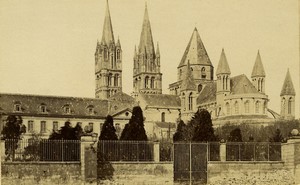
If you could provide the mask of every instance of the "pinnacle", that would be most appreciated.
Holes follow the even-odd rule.
[[[223,47],[222,50],[219,62],[216,73],[217,75],[220,74],[231,74],[231,73],[227,60],[224,49]]]
[[[108,45],[112,42],[113,44],[114,42],[114,38],[112,25],[110,13],[108,1],[107,2],[105,17],[104,22],[103,28],[102,39],[101,43],[102,42]]]
[[[292,80],[290,74],[289,70],[288,68],[284,83],[283,84],[282,90],[281,91],[280,96],[287,95],[294,95],[296,94],[295,91]]]
[[[252,73],[251,75],[252,79],[254,77],[264,77],[266,76],[265,73],[261,58],[259,49],[258,51],[255,63],[253,67]]]

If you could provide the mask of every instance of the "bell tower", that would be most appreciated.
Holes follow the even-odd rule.
[[[110,14],[108,2],[107,3],[102,36],[101,42],[98,41],[97,43],[95,55],[95,98],[106,99],[118,92],[122,91],[122,51],[120,42],[119,37],[116,43],[115,42]]]

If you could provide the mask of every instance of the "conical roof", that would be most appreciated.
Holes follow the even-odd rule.
[[[231,74],[231,73],[227,60],[227,59],[223,48],[222,51],[218,65],[216,73],[217,75],[220,74]]]
[[[146,3],[145,8],[143,23],[142,30],[140,38],[139,51],[139,53],[147,52],[149,54],[155,54],[154,46],[153,41],[151,27],[148,14],[147,5]]]
[[[265,77],[265,73],[261,58],[260,53],[259,51],[258,51],[255,63],[253,67],[253,68],[252,72],[251,77]]]
[[[296,94],[295,91],[292,81],[290,74],[289,69],[288,69],[283,86],[281,91],[280,96],[287,95],[294,95]]]
[[[180,63],[178,67],[180,67],[188,64],[186,63],[190,60],[190,64],[195,65],[196,64],[204,65],[208,65],[212,66],[212,64],[209,58],[203,43],[197,30],[197,28],[195,28],[188,44],[185,51]]]
[[[196,89],[196,85],[194,81],[193,75],[192,74],[190,65],[189,60],[187,64],[187,69],[183,80],[181,86],[181,91],[186,90],[194,90]]]
[[[114,43],[114,38],[112,24],[110,14],[108,2],[107,0],[107,4],[105,16],[103,28],[102,41],[102,43],[108,44],[107,45],[111,43],[111,42]]]

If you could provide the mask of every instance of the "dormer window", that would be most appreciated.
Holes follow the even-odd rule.
[[[71,110],[69,105],[65,105],[64,108],[64,113],[67,114],[71,114]]]
[[[22,108],[20,103],[16,103],[15,105],[14,103],[14,111],[17,112],[22,112]]]
[[[42,113],[46,113],[47,112],[47,108],[45,104],[42,104],[40,107],[40,112]]]
[[[93,105],[89,105],[87,108],[88,115],[89,114],[91,115],[94,114],[94,106]]]

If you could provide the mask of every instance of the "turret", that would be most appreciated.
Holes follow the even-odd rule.
[[[264,93],[265,93],[265,77],[266,77],[264,69],[261,58],[260,53],[259,51],[258,51],[255,63],[253,67],[252,73],[251,76],[252,82],[255,87],[259,92]]]
[[[288,70],[284,81],[280,95],[281,99],[281,114],[282,118],[287,119],[294,119],[295,117],[295,95],[296,95],[292,81],[290,74],[289,69]]]

